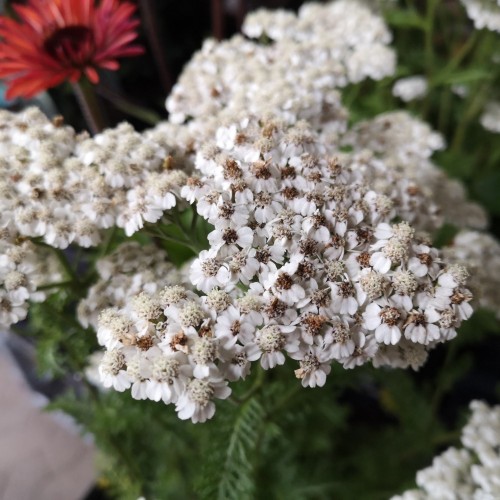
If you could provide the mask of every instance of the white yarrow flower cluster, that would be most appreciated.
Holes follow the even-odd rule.
[[[461,1],[465,8],[468,16],[473,22],[476,29],[486,29],[493,31],[500,32],[500,0],[461,0]]]
[[[375,345],[394,346],[404,339],[417,345],[417,350],[455,336],[454,327],[471,315],[470,292],[466,289],[464,276],[454,268],[447,269],[427,240],[419,238],[412,227],[405,222],[395,225],[388,224],[399,212],[380,207],[380,198],[367,183],[362,170],[342,166],[334,157],[325,157],[324,146],[306,124],[288,127],[274,121],[258,122],[251,120],[233,128],[219,130],[215,156],[198,153],[196,167],[202,175],[192,187],[189,181],[180,194],[197,201],[197,212],[215,227],[208,237],[211,247],[195,260],[191,268],[191,282],[206,294],[216,287],[230,291],[242,284],[249,287],[249,293],[260,295],[278,325],[296,326],[304,343],[310,346],[317,344],[324,350],[335,343],[335,325],[342,325],[350,333],[341,341],[349,344],[343,365],[356,364],[354,350],[374,340]],[[391,353],[397,349],[384,348],[382,364],[391,364]],[[239,139],[227,142],[226,132]],[[316,330],[309,325],[311,321],[318,322]],[[398,365],[403,362],[395,355]]]
[[[185,178],[185,172],[171,169],[171,157],[167,150],[146,138],[126,123],[90,138],[85,135],[76,135],[73,129],[62,125],[59,121],[52,123],[37,109],[31,108],[19,114],[0,112],[0,142],[2,178],[0,188],[3,193],[0,225],[23,237],[39,238],[52,247],[64,249],[73,243],[85,248],[96,246],[102,241],[102,231],[113,226],[122,227],[129,237],[147,222],[153,223],[159,220],[165,211],[176,206],[178,192]]]
[[[466,266],[471,275],[468,284],[474,295],[474,304],[494,312],[500,319],[500,243],[489,234],[480,232],[463,230],[457,234],[451,244],[443,249],[443,254],[448,261]]]
[[[480,124],[487,130],[493,133],[500,133],[500,102],[492,101],[487,104],[480,117]]]
[[[395,164],[401,164],[402,169],[407,165],[412,165],[422,160],[430,158],[434,152],[444,149],[445,145],[443,137],[437,132],[433,131],[428,124],[412,116],[407,111],[395,111],[377,115],[374,119],[362,121],[354,126],[352,130],[347,133],[343,141],[357,147],[363,147],[392,159]]]
[[[216,323],[211,317],[209,304],[202,302],[197,295],[181,286],[170,286],[156,293],[143,292],[130,299],[122,309],[112,308],[103,310],[99,318],[98,341],[107,348],[98,367],[103,387],[112,387],[116,390],[123,391],[130,388],[132,396],[137,399],[149,399],[175,405],[180,419],[190,419],[194,422],[204,422],[215,414],[214,398],[226,399],[231,392],[225,376],[233,380],[244,378],[246,366],[249,362],[244,349],[237,353],[233,346],[236,340],[231,332],[227,335],[216,335]]]
[[[39,286],[60,282],[62,278],[62,273],[57,261],[49,251],[37,247],[29,241],[18,242],[12,241],[12,236],[5,228],[0,234],[0,328],[4,329],[26,318],[30,301],[41,302],[45,299],[48,292],[37,290]]]
[[[167,253],[163,250],[151,245],[142,246],[136,242],[127,242],[120,245],[113,253],[108,256],[97,260],[96,267],[99,277],[96,283],[90,287],[85,298],[80,301],[77,308],[77,319],[84,328],[92,327],[97,331],[98,323],[98,317],[101,310],[111,307],[123,307],[130,298],[142,292],[153,293],[170,283],[185,283],[188,277],[183,275],[183,270],[177,268],[169,262]]]
[[[468,200],[464,185],[456,179],[449,178],[444,171],[433,164],[430,158],[435,151],[443,149],[445,145],[442,136],[431,129],[429,125],[403,111],[380,114],[373,119],[358,123],[344,135],[341,141],[357,150],[369,149],[368,157],[375,155],[376,159],[383,162],[388,175],[376,175],[373,180],[375,187],[384,194],[399,192],[397,203],[403,207],[408,207],[403,216],[420,230],[434,230],[442,225],[443,220],[462,228],[485,229],[488,223],[486,212],[481,206]]]
[[[334,89],[369,78],[379,80],[395,72],[395,53],[388,46],[392,38],[382,18],[360,2],[340,0],[325,5],[307,4],[300,9],[297,15],[291,12],[262,10],[249,14],[241,30],[252,40],[237,35],[227,41],[217,42],[209,39],[188,64],[167,100],[171,122],[180,123],[190,118],[206,121],[213,117],[233,119],[242,112],[262,116],[270,113],[292,124],[304,118],[318,127],[327,123],[336,128],[345,128],[347,114],[340,102],[340,94]]]
[[[399,98],[404,101],[407,102],[423,98],[427,94],[428,88],[428,83],[426,78],[422,76],[417,75],[415,76],[402,78],[396,81],[393,87],[392,92],[394,96]]]
[[[122,228],[129,237],[148,223],[154,223],[161,219],[164,213],[178,205],[179,191],[187,176],[184,171],[173,169],[176,160],[165,146],[169,141],[155,142],[138,133],[129,125],[123,124],[90,138],[85,134],[76,135],[73,129],[64,125],[60,119],[48,120],[39,109],[30,108],[19,113],[0,111],[1,191],[0,234],[1,325],[7,326],[26,318],[28,301],[43,300],[46,294],[36,292],[37,285],[49,285],[62,280],[63,274],[47,246],[63,250],[72,245],[88,248],[98,246],[105,230],[115,226]]]
[[[396,209],[388,210],[366,180],[362,169],[347,167],[328,154],[318,135],[304,122],[291,127],[276,120],[247,119],[242,123],[218,129],[215,142],[198,151],[194,172],[180,192],[182,197],[196,205],[196,211],[214,227],[208,236],[209,249],[201,252],[190,267],[189,278],[201,297],[180,286],[170,286],[159,292],[144,292],[125,298],[123,306],[104,310],[99,317],[98,340],[107,350],[100,367],[104,385],[121,391],[131,388],[133,397],[154,399],[176,404],[179,417],[202,422],[214,414],[213,398],[228,396],[227,384],[247,376],[254,361],[266,370],[284,364],[287,357],[297,361],[295,375],[305,387],[323,386],[334,361],[349,369],[370,361],[375,365],[420,368],[432,346],[455,337],[458,325],[472,314],[471,295],[466,286],[467,271],[459,266],[446,266],[437,251],[406,222],[391,224],[391,220],[399,215]],[[154,367],[165,364],[177,366],[170,383],[161,385]]]
[[[472,415],[463,430],[461,440],[464,448],[450,448],[435,458],[431,466],[418,472],[416,478],[416,482],[419,488],[407,491],[401,495],[395,496],[390,500],[423,500],[446,499],[475,500],[495,500],[500,497],[500,406],[491,407],[480,401],[473,401],[470,406]]]

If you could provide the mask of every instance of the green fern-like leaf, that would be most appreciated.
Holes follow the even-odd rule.
[[[265,411],[257,398],[251,398],[232,412],[229,407],[217,421],[205,455],[206,459],[198,483],[197,491],[202,499],[225,500],[237,499],[241,500],[253,498],[255,490],[255,482],[254,473],[256,465],[256,453],[261,432],[265,419]]]

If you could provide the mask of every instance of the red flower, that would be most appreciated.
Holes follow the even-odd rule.
[[[136,6],[127,1],[122,3],[118,0],[103,0],[96,6],[94,0],[28,0],[27,5],[13,5],[20,21],[0,16],[0,78],[6,78],[8,84],[7,99],[19,96],[29,98],[42,91],[68,80],[76,83],[84,73],[92,83],[97,83],[99,79],[97,68],[118,70],[117,58],[139,55],[144,51],[140,46],[132,43],[137,36],[136,28],[140,22],[132,18]]]

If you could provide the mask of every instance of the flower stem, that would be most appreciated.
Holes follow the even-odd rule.
[[[428,76],[432,74],[434,60],[433,45],[433,41],[435,21],[436,9],[438,5],[438,0],[429,0],[427,3],[426,21],[425,42],[425,60],[427,72]]]
[[[196,228],[197,218],[198,220],[198,214],[196,210],[194,208],[190,227],[190,233],[193,234]]]
[[[199,254],[200,250],[197,246],[185,240],[181,240],[175,237],[165,234],[162,230],[158,230],[157,236],[166,241],[167,241],[181,245],[186,247],[193,251],[195,255]]]
[[[138,119],[149,125],[154,126],[161,120],[161,116],[154,111],[136,104],[132,102],[122,95],[101,84],[97,90],[97,94],[109,101],[119,110],[127,114],[128,115]]]
[[[107,236],[101,248],[101,250],[99,254],[98,259],[105,257],[109,252],[111,248],[114,241],[115,237],[117,234],[117,226],[114,226],[108,231]]]
[[[72,280],[68,280],[66,281],[58,282],[39,286],[37,287],[37,291],[49,290],[55,288],[62,288],[73,285],[73,281]]]
[[[238,30],[240,30],[247,13],[248,9],[248,6],[246,0],[238,0],[236,15],[237,26]]]
[[[451,91],[449,87],[446,87],[443,91],[440,101],[438,119],[438,129],[443,135],[447,136],[448,121],[450,117],[450,107],[452,102],[453,96]]]
[[[151,0],[140,0],[140,9],[142,20],[148,40],[159,74],[162,85],[165,92],[169,93],[173,84],[173,79],[170,71],[167,65],[166,60],[167,60],[159,32],[157,20],[158,17],[155,11],[155,2]]]
[[[72,283],[75,284],[79,282],[79,279],[75,271],[68,260],[65,253],[62,249],[53,247],[50,245],[36,238],[30,239],[35,245],[46,248],[50,249],[58,260],[64,270]]]
[[[453,56],[452,58],[445,68],[443,72],[445,74],[453,72],[461,63],[465,58],[472,50],[476,44],[478,37],[479,30],[473,30],[471,34],[468,37],[465,43],[463,43]]]
[[[160,223],[157,227],[158,231],[161,237],[188,247],[194,252],[198,254],[205,249],[202,244],[201,246],[194,238],[191,238],[190,234],[186,232],[186,231],[179,221],[176,226],[181,232],[185,240],[180,240],[174,236],[167,234]]]
[[[224,36],[224,15],[223,0],[211,0],[212,31],[213,37],[217,40],[222,40]]]
[[[438,4],[438,0],[428,0],[427,4],[425,37],[424,42],[424,50],[425,72],[429,81],[434,73],[434,61],[435,63],[433,48],[434,31],[436,11]],[[430,97],[428,94],[424,103],[422,114],[425,119],[429,113],[430,105]]]
[[[470,124],[478,115],[483,107],[488,96],[488,85],[486,84],[475,90],[475,92],[471,92],[472,96],[470,98],[467,106],[456,129],[451,146],[451,151],[458,152],[462,147],[467,130]]]
[[[260,388],[263,384],[265,380],[266,372],[262,369],[260,365],[256,368],[258,369],[256,378],[251,388],[244,394],[239,398],[240,404],[245,402],[249,400],[252,396],[258,392]]]
[[[62,250],[58,248],[54,248],[53,250],[61,265],[64,269],[66,273],[71,279],[73,282],[77,282],[78,278],[75,272],[67,259],[65,254]]]
[[[107,124],[97,97],[95,93],[94,88],[91,83],[86,80],[80,80],[80,81],[72,84],[73,90],[77,99],[91,133],[94,135],[106,128]]]

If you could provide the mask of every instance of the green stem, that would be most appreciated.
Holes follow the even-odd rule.
[[[69,280],[65,281],[59,282],[43,285],[37,287],[37,291],[49,290],[55,288],[63,288],[67,286],[73,285],[73,281]]]
[[[117,233],[117,226],[113,226],[108,232],[107,237],[103,245],[102,244],[101,250],[98,257],[99,259],[106,256],[109,252],[113,243],[115,237]]]
[[[72,84],[73,90],[77,99],[90,131],[94,135],[106,128],[107,124],[106,120],[102,111],[102,108],[95,93],[93,85],[88,80],[80,80],[80,81]]]
[[[179,241],[177,238],[168,236],[167,235],[163,235],[159,237],[163,238],[166,241],[177,243],[186,247],[193,251],[196,255],[198,255],[200,251],[196,246],[186,241]]]
[[[238,404],[242,404],[246,402],[259,391],[265,380],[266,373],[259,364],[257,372],[257,375],[253,384],[251,388],[244,394],[238,400]]]
[[[80,281],[74,270],[69,263],[62,249],[52,247],[52,246],[40,240],[34,238],[30,240],[35,244],[35,245],[50,249],[55,255],[65,271],[70,278],[73,283]]]
[[[429,82],[434,72],[434,54],[433,49],[434,29],[436,9],[439,0],[428,0],[427,5],[426,20],[426,24],[424,44],[425,73]],[[425,119],[427,117],[431,105],[429,92],[428,93],[423,106],[422,114]]]
[[[66,274],[70,277],[72,282],[75,283],[79,281],[78,277],[66,257],[66,256],[62,250],[57,248],[53,248],[53,250],[60,263],[66,272]]]
[[[176,237],[166,234],[162,228],[158,225],[154,226],[156,230],[155,236],[159,237],[161,239],[175,243],[186,247],[193,251],[197,255],[202,250],[190,241],[186,239],[180,239]]]
[[[177,227],[181,231],[184,238],[185,244],[198,253],[205,249],[204,243],[200,243],[196,237],[196,232],[192,229],[193,220],[191,223],[190,227],[185,227],[179,213],[177,211],[173,211],[165,218]],[[161,224],[157,224],[158,229],[165,235],[168,236],[163,229]],[[193,216],[194,224],[196,224],[195,216]]]
[[[479,30],[474,30],[468,38],[466,42],[462,44],[460,48],[451,59],[448,64],[441,73],[442,77],[445,78],[456,70],[464,59],[472,50],[478,38]],[[439,131],[445,135],[448,124],[452,99],[452,93],[449,85],[447,85],[441,98],[439,108],[438,125]]]
[[[153,126],[157,124],[161,119],[160,115],[153,111],[131,102],[127,98],[103,85],[100,85],[97,91],[98,94],[112,103],[116,108],[130,116],[136,118],[149,125]]]
[[[438,0],[428,0],[427,5],[426,19],[425,42],[425,56],[426,69],[427,76],[432,74],[434,60],[433,47],[433,40],[435,19],[436,9],[438,4]]]
[[[175,210],[171,212],[171,219],[176,226],[183,232],[183,234],[189,238],[189,233],[187,233],[187,229],[184,225],[179,213]]]
[[[347,95],[343,100],[347,108],[350,109],[355,101],[358,97],[360,93],[361,89],[361,83],[359,83],[351,87],[347,93]]]
[[[198,213],[197,213],[196,209],[193,208],[193,214],[191,223],[190,228],[191,233],[195,234],[194,233],[198,217]]]
[[[483,85],[482,88],[477,89],[471,89],[471,97],[469,98],[468,105],[456,129],[451,147],[452,152],[458,152],[461,148],[468,128],[471,122],[479,113],[483,107],[488,95],[487,88],[488,86]]]
[[[303,390],[301,384],[297,384],[282,397],[273,408],[273,413],[275,413],[279,410],[291,399],[300,391]]]
[[[437,414],[441,401],[445,393],[446,393],[446,389],[443,384],[443,379],[446,376],[443,376],[438,379],[435,389],[434,393],[431,400],[430,406],[431,410],[430,414],[432,419],[428,422],[429,430],[432,425],[432,422],[435,418]],[[458,343],[452,342],[448,348],[444,361],[442,365],[441,373],[446,375],[448,366],[452,364],[455,359],[458,349]]]
[[[452,93],[449,87],[446,87],[443,91],[443,95],[441,96],[439,108],[438,123],[438,128],[441,133],[446,137],[446,130],[448,126],[448,122],[450,115],[450,110],[452,99]]]
[[[452,58],[448,64],[443,71],[444,75],[450,73],[456,69],[464,59],[470,52],[474,46],[478,38],[479,30],[473,30],[471,35],[469,36],[467,40],[460,48]]]

